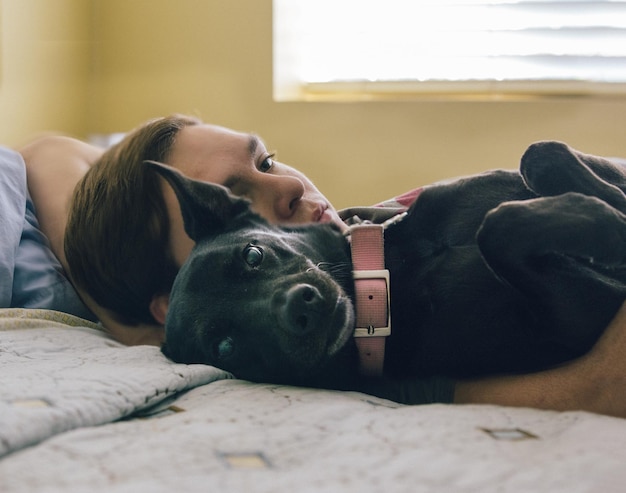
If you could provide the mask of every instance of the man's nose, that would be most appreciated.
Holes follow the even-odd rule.
[[[305,190],[304,184],[299,178],[291,176],[274,176],[273,189],[273,206],[275,214],[279,220],[286,220],[291,218],[297,209],[300,199],[303,197]]]

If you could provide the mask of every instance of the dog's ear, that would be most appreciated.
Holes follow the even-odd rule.
[[[186,233],[195,241],[207,235],[214,234],[224,228],[236,216],[250,210],[250,201],[234,196],[225,186],[190,179],[174,168],[159,162],[146,160],[145,163],[167,180],[174,190],[180,204]]]

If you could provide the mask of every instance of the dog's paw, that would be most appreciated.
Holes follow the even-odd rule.
[[[520,172],[527,187],[539,196],[552,196],[575,190],[580,174],[587,172],[586,168],[577,158],[574,151],[565,143],[553,141],[541,141],[531,145],[522,156],[520,166]]]

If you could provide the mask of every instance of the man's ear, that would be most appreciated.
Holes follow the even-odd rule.
[[[194,180],[185,176],[173,167],[153,161],[145,161],[145,163],[167,180],[175,192],[181,207],[185,230],[189,237],[197,242],[205,236],[214,234],[222,230],[238,215],[250,211],[250,202],[243,198],[234,196],[227,188],[221,185]]]
[[[152,299],[149,306],[150,312],[151,314],[158,324],[164,326],[169,305],[169,293],[165,294],[155,295]]]

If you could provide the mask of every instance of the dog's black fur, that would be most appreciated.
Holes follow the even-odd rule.
[[[392,334],[387,341],[384,373],[389,379],[433,375],[464,377],[503,372],[524,372],[546,368],[582,354],[592,346],[626,297],[626,172],[608,160],[580,153],[561,143],[543,142],[531,145],[522,158],[520,172],[498,170],[426,188],[402,221],[387,228],[385,261],[391,277]],[[271,225],[250,210],[248,202],[231,195],[224,187],[189,180],[170,168],[153,165],[172,185],[181,203],[186,230],[197,244],[175,280],[167,316],[165,354],[177,362],[210,364],[230,371],[237,377],[255,381],[297,384],[336,388],[359,388],[355,347],[351,335],[353,327],[351,263],[348,244],[339,230],[326,224],[284,229]]]

